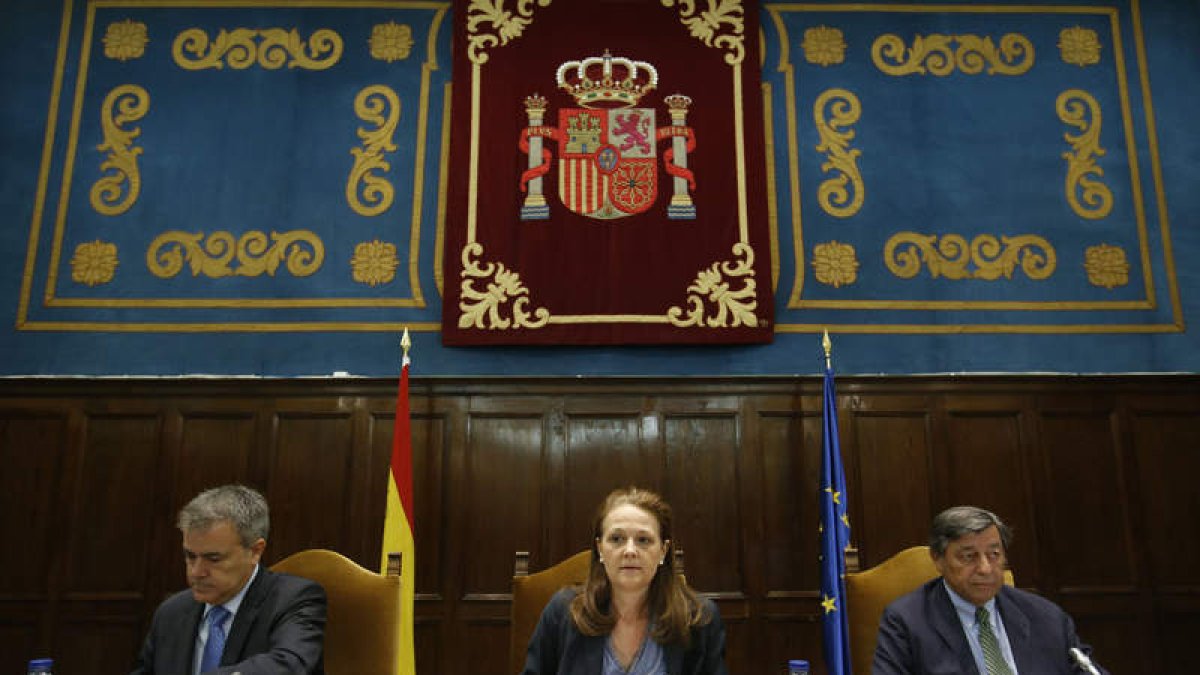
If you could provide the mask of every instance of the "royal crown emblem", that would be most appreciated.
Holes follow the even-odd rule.
[[[696,219],[696,209],[689,190],[695,190],[694,173],[687,168],[687,154],[695,149],[695,134],[685,121],[692,99],[677,93],[663,99],[671,120],[670,126],[657,128],[654,108],[635,107],[658,83],[658,74],[652,64],[606,53],[563,63],[556,69],[556,83],[582,107],[559,109],[557,126],[544,125],[549,100],[535,93],[524,100],[529,126],[521,132],[520,149],[529,156],[528,169],[521,174],[520,189],[526,193],[520,216],[522,220],[548,220],[551,211],[544,192],[544,177],[549,171],[552,152],[544,146],[544,138],[559,144],[558,196],[565,206],[574,212],[594,219],[609,220],[634,215],[648,210],[658,198],[657,142],[670,140],[672,146],[663,151],[663,168],[672,179],[673,192],[667,211],[669,219]]]

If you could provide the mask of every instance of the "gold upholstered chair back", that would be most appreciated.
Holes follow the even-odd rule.
[[[930,555],[929,546],[915,546],[899,552],[890,558],[867,570],[846,574],[847,606],[852,669],[854,673],[870,674],[880,620],[886,606],[896,599],[914,590],[939,575]],[[1015,584],[1011,570],[1005,572],[1005,582],[1010,585]]]
[[[545,570],[532,574],[528,573],[528,552],[517,552],[512,587],[509,669],[510,673],[520,673],[524,665],[527,646],[543,610],[553,595],[563,587],[585,582],[590,568],[591,549],[586,549]]]
[[[400,659],[399,627],[401,612],[401,581],[398,574],[378,574],[362,567],[352,560],[336,552],[323,549],[308,549],[289,556],[271,566],[272,571],[307,578],[320,583],[327,595],[328,605],[324,649],[324,670],[331,675],[398,675]]]

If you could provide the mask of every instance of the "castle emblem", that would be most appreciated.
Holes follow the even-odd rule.
[[[651,208],[658,197],[657,145],[661,141],[670,141],[670,147],[663,152],[663,166],[672,183],[672,194],[667,210],[668,219],[695,219],[696,213],[690,192],[695,190],[694,173],[687,168],[687,156],[695,147],[694,131],[685,124],[691,98],[676,93],[663,99],[672,124],[657,128],[654,108],[635,107],[642,97],[657,86],[658,73],[650,63],[613,56],[606,51],[603,56],[562,63],[556,71],[556,85],[570,94],[581,108],[559,109],[557,126],[545,126],[548,99],[535,94],[524,99],[529,126],[522,131],[519,148],[529,156],[528,169],[521,174],[520,189],[526,193],[520,216],[522,220],[547,220],[551,211],[545,195],[544,178],[549,171],[552,155],[543,140],[557,141],[560,153],[557,190],[560,200],[571,211],[594,219],[611,220],[644,212]]]

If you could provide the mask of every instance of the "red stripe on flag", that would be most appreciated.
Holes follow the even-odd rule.
[[[391,475],[398,492],[405,517],[409,525],[409,529],[414,532],[412,456],[411,431],[409,396],[409,366],[406,361],[402,368],[396,407],[391,460]]]

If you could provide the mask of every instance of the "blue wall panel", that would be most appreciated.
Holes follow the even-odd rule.
[[[1,375],[392,375],[398,371],[399,330],[413,330],[414,375],[692,375],[813,373],[820,368],[819,331],[831,330],[838,373],[1025,372],[1197,372],[1200,343],[1187,331],[1200,281],[1189,261],[1200,248],[1200,148],[1193,117],[1200,104],[1200,9],[1192,2],[918,4],[765,3],[758,7],[763,31],[763,99],[768,111],[766,189],[770,205],[777,326],[774,344],[748,347],[446,348],[439,345],[444,186],[448,137],[452,15],[448,2],[151,2],[18,0],[0,9],[0,257]],[[679,11],[650,2],[644,11]]]

